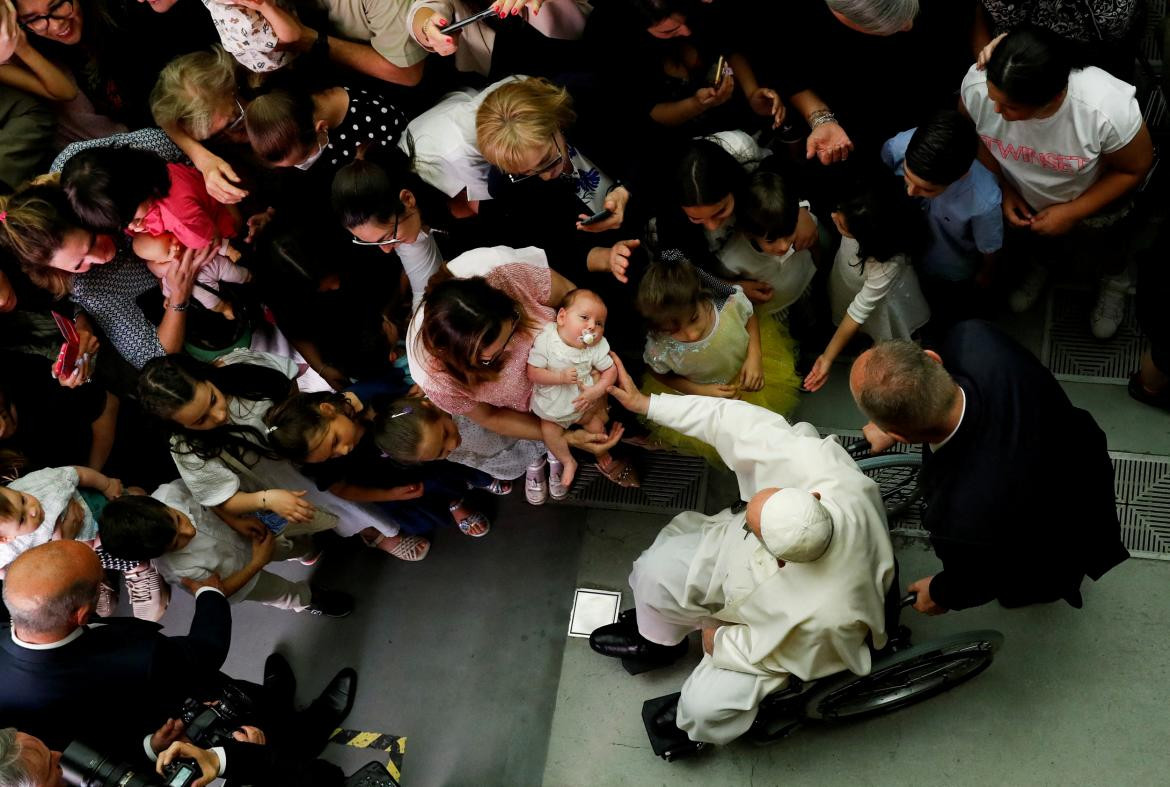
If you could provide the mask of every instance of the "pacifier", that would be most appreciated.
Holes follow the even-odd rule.
[[[584,345],[589,346],[593,344],[597,341],[598,337],[596,333],[589,329],[585,329],[580,336],[580,340]]]

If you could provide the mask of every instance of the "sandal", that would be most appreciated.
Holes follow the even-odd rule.
[[[408,562],[420,561],[428,555],[431,543],[423,537],[412,535],[402,535],[398,544],[392,550],[382,550],[395,557]],[[380,534],[373,542],[366,542],[371,548],[380,548],[379,545],[389,537]]]
[[[598,461],[597,466],[599,472],[608,479],[623,488],[631,488],[640,487],[640,480],[636,470],[629,459],[618,459],[611,456],[608,467],[603,467]]]
[[[488,485],[481,487],[473,487],[468,483],[469,489],[480,488],[494,495],[501,496],[509,495],[512,490],[512,482],[507,480],[492,478]]]
[[[456,522],[461,532],[466,535],[477,538],[485,536],[490,530],[491,524],[489,519],[482,512],[472,511],[462,518],[456,517]],[[455,517],[455,512],[463,506],[464,501],[460,500],[449,504],[449,510]]]

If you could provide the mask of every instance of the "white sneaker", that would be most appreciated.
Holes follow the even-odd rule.
[[[527,469],[525,479],[525,494],[528,503],[532,505],[542,505],[547,502],[549,494],[549,487],[546,472],[547,463],[543,460],[539,465],[531,466]]]
[[[111,617],[117,609],[118,601],[118,574],[105,571],[99,587],[98,601],[94,612],[100,617]]]
[[[1018,314],[1028,311],[1036,302],[1043,291],[1047,281],[1048,275],[1047,269],[1041,266],[1033,266],[1018,287],[1010,293],[1008,301],[1011,311]]]
[[[569,490],[562,482],[562,475],[564,467],[562,463],[554,458],[549,458],[548,488],[549,494],[554,501],[560,501],[567,497]]]
[[[1124,320],[1125,316],[1127,287],[1126,283],[1120,284],[1107,280],[1101,286],[1095,306],[1091,314],[1091,332],[1098,339],[1109,339],[1113,337]]]
[[[156,621],[161,619],[169,603],[170,595],[169,587],[152,564],[147,563],[142,567],[123,573],[134,617],[147,620]]]

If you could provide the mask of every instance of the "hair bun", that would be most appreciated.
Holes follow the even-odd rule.
[[[681,249],[674,248],[668,248],[661,251],[658,258],[663,262],[669,263],[680,264],[687,263],[688,259]]]

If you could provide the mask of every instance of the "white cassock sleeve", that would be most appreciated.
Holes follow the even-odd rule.
[[[754,663],[751,656],[752,650],[751,640],[752,636],[751,627],[745,624],[736,624],[719,627],[715,635],[712,656],[712,663],[719,668],[750,674],[765,676],[774,676],[778,673],[764,669],[759,665]]]
[[[806,438],[821,439],[814,426],[806,423],[790,424],[784,417],[764,408],[741,401],[694,395],[688,396],[653,394],[646,414],[650,420],[710,444],[729,468],[736,473],[743,499],[747,500],[767,484],[760,478],[766,466],[775,470],[777,462]]]

